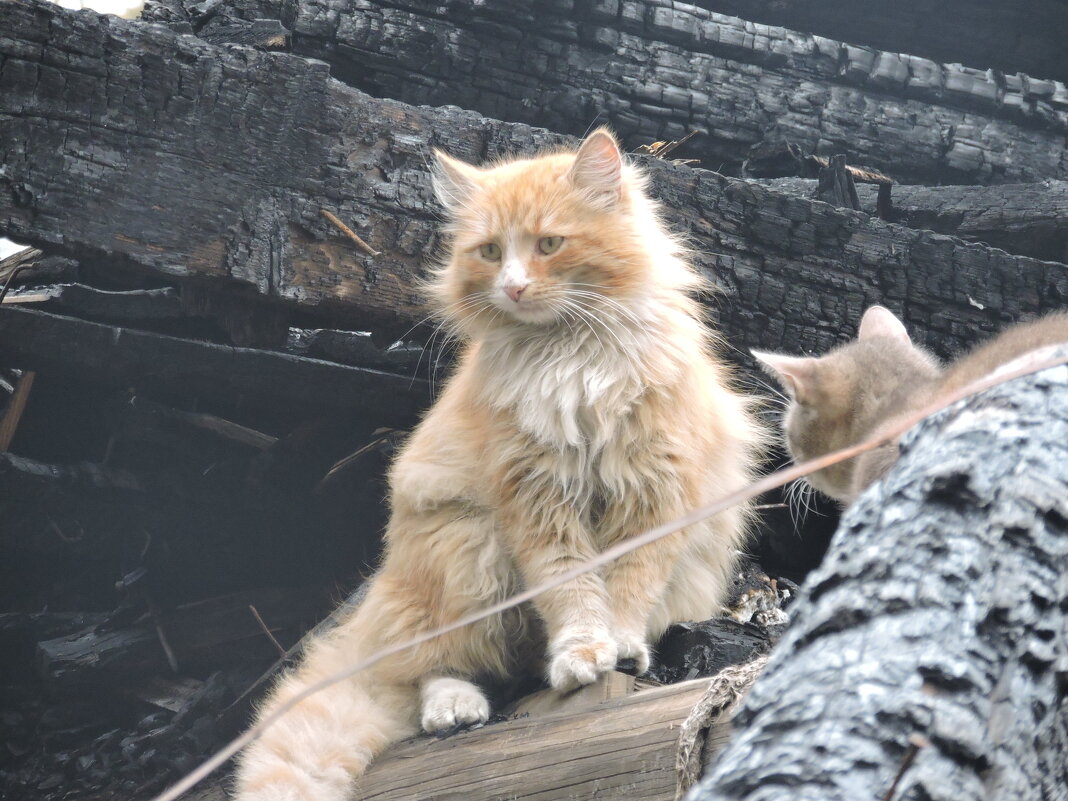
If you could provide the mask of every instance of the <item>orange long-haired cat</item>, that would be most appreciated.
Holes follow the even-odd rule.
[[[744,401],[727,386],[728,370],[713,354],[692,291],[702,283],[662,224],[637,170],[625,162],[611,133],[598,129],[577,150],[477,168],[437,153],[434,188],[449,214],[450,252],[431,289],[467,344],[448,386],[399,454],[390,474],[392,516],[386,532],[384,558],[362,604],[332,632],[309,645],[300,666],[279,682],[260,714],[269,711],[310,684],[388,645],[437,627],[560,573],[618,542],[737,489],[749,480],[762,436]],[[543,670],[553,688],[564,690],[592,682],[626,656],[646,670],[651,643],[673,622],[707,618],[719,609],[745,531],[747,511],[737,508],[622,558],[604,570],[572,581],[521,608],[403,652],[298,704],[246,751],[237,773],[241,801],[336,801],[357,793],[353,780],[389,744],[423,730],[432,731],[485,720],[491,709],[476,679]]]

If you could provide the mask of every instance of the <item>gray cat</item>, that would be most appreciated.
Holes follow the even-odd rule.
[[[1068,312],[1056,312],[1031,322],[1015,325],[945,367],[930,353],[912,343],[903,324],[886,308],[874,305],[863,314],[857,338],[820,357],[798,357],[755,351],[751,352],[791,396],[783,422],[786,444],[794,460],[799,463],[857,443],[879,433],[928,404],[988,374],[1017,357],[1044,346],[1068,342]],[[880,447],[812,474],[806,478],[815,489],[847,505],[869,485],[886,474],[896,461],[900,450],[896,440]]]

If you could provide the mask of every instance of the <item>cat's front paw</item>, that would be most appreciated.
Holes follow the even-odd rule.
[[[600,675],[614,668],[617,660],[617,645],[610,633],[604,630],[590,629],[564,631],[555,641],[550,650],[549,681],[554,689],[565,692],[596,681]]]
[[[478,687],[464,680],[445,677],[428,680],[423,688],[422,716],[421,721],[423,729],[429,733],[444,731],[460,725],[486,722],[491,712],[489,702]]]
[[[624,632],[615,633],[618,659],[631,659],[635,660],[636,675],[643,675],[649,668],[651,658],[650,649],[643,634],[635,632]]]

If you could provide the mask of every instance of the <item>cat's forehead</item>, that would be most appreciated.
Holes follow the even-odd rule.
[[[576,193],[564,176],[574,161],[574,156],[568,153],[531,159],[512,160],[484,170],[478,180],[479,189],[467,209],[469,222],[494,231],[513,229],[518,230],[542,230],[563,225],[575,212]]]

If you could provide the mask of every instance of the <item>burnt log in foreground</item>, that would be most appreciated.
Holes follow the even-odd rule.
[[[848,151],[856,162],[885,170],[897,180],[919,183],[1003,183],[1068,177],[1063,138],[1068,128],[1068,89],[1047,75],[995,75],[984,62],[969,68],[746,21],[671,0],[589,3],[564,1],[488,0],[475,4],[447,4],[429,0],[370,3],[359,0],[323,0],[295,3],[268,0],[250,5],[254,15],[274,15],[292,30],[293,52],[329,61],[334,77],[367,92],[413,104],[458,105],[495,118],[540,125],[559,132],[581,135],[596,121],[611,123],[630,147],[656,139],[678,139],[694,128],[706,132],[677,155],[701,159],[705,166],[737,175],[752,146],[791,142],[824,156]],[[214,7],[215,13],[251,13],[232,0]],[[149,18],[174,16],[167,3],[167,13],[146,12]],[[199,20],[201,6],[189,4]]]
[[[390,100],[376,100],[329,77],[326,65],[283,54],[218,47],[153,26],[67,11],[38,0],[0,4],[0,163],[0,231],[42,247],[69,253],[104,270],[122,267],[178,281],[206,283],[343,328],[376,331],[387,342],[400,336],[426,316],[416,284],[436,246],[440,209],[431,195],[427,161],[434,146],[473,162],[570,140],[523,124],[504,123],[454,108],[418,108]],[[655,193],[663,202],[672,227],[690,240],[698,267],[724,292],[714,300],[720,330],[738,347],[823,351],[850,334],[865,307],[878,301],[892,307],[942,355],[958,350],[1010,321],[1060,307],[1068,296],[1068,271],[1062,266],[875,220],[867,215],[772,191],[711,172],[646,158]],[[338,215],[383,255],[370,258],[321,215],[324,208]],[[136,102],[109,104],[112,97],[136,98]]]
[[[896,773],[905,766],[894,799],[1063,799],[1068,780],[1068,548],[1068,367],[1063,365],[992,389],[928,419],[905,438],[902,458],[891,474],[864,494],[844,516],[823,565],[808,577],[788,630],[735,720],[737,735],[688,801],[751,800],[825,801],[887,798]]]

